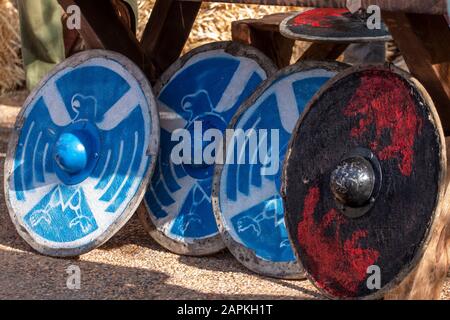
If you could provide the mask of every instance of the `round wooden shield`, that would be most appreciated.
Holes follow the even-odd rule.
[[[284,222],[284,213],[280,191],[282,165],[292,131],[306,104],[327,81],[345,68],[343,64],[335,62],[321,62],[310,61],[298,63],[281,70],[266,81],[241,107],[229,125],[229,133],[225,151],[227,155],[225,164],[217,164],[213,189],[213,205],[220,232],[226,245],[237,259],[252,271],[265,275],[282,278],[301,278],[303,274],[292,249]]]
[[[211,193],[216,151],[228,124],[242,102],[252,94],[262,81],[276,71],[273,63],[261,53],[254,48],[231,42],[218,42],[197,48],[175,62],[162,76],[155,88],[160,110],[161,130],[161,149],[156,171],[145,197],[145,202],[148,212],[140,211],[145,225],[150,233],[161,245],[178,254],[203,255],[214,253],[224,248],[214,217],[211,201]]]
[[[159,144],[159,122],[155,100],[148,82],[141,70],[125,57],[116,53],[100,50],[94,50],[77,54],[56,67],[28,97],[18,118],[10,140],[7,160],[5,166],[5,183],[6,199],[11,217],[20,235],[35,249],[44,254],[55,256],[75,256],[86,252],[104,243],[124,225],[135,211],[144,195],[146,185],[152,173]]]
[[[308,276],[319,289],[331,298],[378,298],[396,285],[411,271],[423,254],[428,242],[438,204],[443,196],[446,156],[442,130],[434,105],[422,86],[407,74],[392,66],[369,66],[351,68],[341,73],[320,90],[309,104],[293,133],[284,165],[282,190],[288,232],[296,252]]]
[[[359,12],[353,14],[346,9],[328,8],[316,8],[297,13],[285,19],[280,25],[280,30],[281,34],[288,38],[307,41],[318,42],[332,42],[347,43],[370,42],[384,42],[393,40],[386,26],[381,20],[377,22],[376,18],[369,15],[365,16]]]

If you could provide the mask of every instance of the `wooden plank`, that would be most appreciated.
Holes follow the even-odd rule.
[[[141,48],[139,43],[130,28],[124,25],[117,15],[111,1],[107,0],[98,0],[94,1],[88,0],[57,0],[65,11],[69,5],[79,5],[82,14],[81,19],[81,27],[79,31],[89,49],[105,49],[117,52],[126,56],[142,68],[144,65],[144,53]]]
[[[383,17],[389,28],[413,76],[417,78],[425,87],[431,96],[436,106],[446,135],[450,135],[450,32],[445,17],[441,16],[421,15],[415,15],[400,13],[392,13],[384,12]]]
[[[295,41],[284,37],[279,32],[279,24],[287,15],[283,13],[265,16],[261,19],[251,19],[232,22],[232,39],[239,42],[250,45],[257,48],[269,57],[280,68],[282,68],[289,65],[293,50],[293,46]]]
[[[281,13],[278,13],[267,15],[261,18],[257,19],[246,19],[234,22],[237,23],[241,23],[249,25],[251,25],[251,27],[255,29],[267,31],[277,32],[279,31],[279,27],[282,21],[293,14],[292,12],[285,12]]]
[[[153,63],[156,69],[156,78],[179,57],[192,28],[194,22],[200,8],[201,2],[192,2],[194,1],[181,2],[173,0],[157,0],[154,6],[148,23],[145,29],[141,42],[145,53],[147,57],[151,57]]]
[[[362,6],[365,8],[374,4],[380,6],[381,10],[394,11],[398,11],[414,13],[422,13],[443,15],[447,13],[447,0],[434,0],[430,1],[418,0],[362,0]],[[346,0],[203,0],[204,3],[205,2],[239,3],[244,4],[272,5],[289,6],[320,7],[329,7],[344,8],[347,2]],[[180,1],[202,1],[202,0],[179,0]]]

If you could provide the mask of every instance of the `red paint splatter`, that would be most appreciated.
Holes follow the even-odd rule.
[[[314,269],[311,273],[314,277],[318,285],[337,297],[344,297],[355,296],[361,283],[367,278],[367,268],[375,263],[379,256],[379,252],[373,249],[365,249],[360,247],[358,243],[360,239],[367,237],[367,231],[362,230],[358,230],[353,233],[350,239],[345,240],[341,239],[340,232],[340,226],[346,223],[344,216],[333,209],[328,212],[319,223],[315,223],[314,213],[320,197],[320,192],[318,187],[311,187],[304,201],[303,219],[298,225],[298,241],[308,257],[312,260],[312,268]],[[333,237],[328,233],[334,228]]]
[[[411,176],[414,157],[414,143],[416,134],[420,132],[422,125],[422,121],[417,114],[415,104],[407,87],[404,82],[392,73],[372,71],[362,77],[360,86],[356,91],[344,113],[347,116],[352,116],[363,115],[364,117],[360,119],[358,127],[352,129],[351,133],[352,137],[360,137],[365,133],[369,131],[369,127],[374,124],[376,128],[376,137],[370,146],[373,152],[377,154],[380,160],[398,159],[400,172],[405,176]],[[389,145],[385,146],[382,141],[382,135],[388,130],[391,140]]]
[[[318,27],[329,28],[333,26],[333,18],[340,17],[344,14],[350,12],[346,9],[324,8],[320,8],[318,9],[314,9],[306,11],[300,14],[294,18],[293,23],[294,26],[308,25],[314,27]]]

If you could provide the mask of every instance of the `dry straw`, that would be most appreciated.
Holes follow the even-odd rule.
[[[18,12],[9,0],[0,0],[0,94],[14,89],[23,85],[24,79],[24,73],[20,53],[20,39],[18,19]]]

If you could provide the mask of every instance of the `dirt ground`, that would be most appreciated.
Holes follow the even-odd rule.
[[[36,253],[19,237],[9,217],[5,202],[3,188],[3,169],[7,146],[8,136],[26,93],[21,92],[0,98],[0,258],[0,299],[319,299],[323,298],[308,281],[285,281],[258,276],[245,269],[227,252],[200,258],[178,256],[170,253],[161,247],[149,237],[135,217],[115,236],[103,246],[77,259],[57,259],[43,256]],[[81,271],[81,290],[71,290],[67,288],[67,268],[72,265],[78,266]],[[450,279],[447,279],[441,298],[450,300]]]

